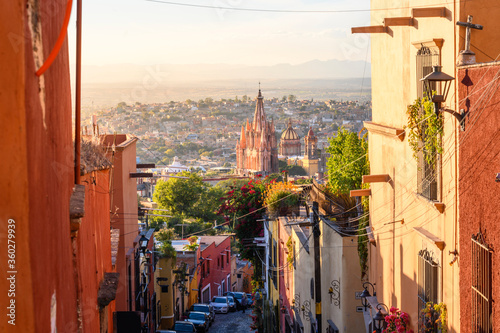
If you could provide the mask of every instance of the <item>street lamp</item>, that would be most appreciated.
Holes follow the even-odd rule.
[[[165,282],[169,279],[166,277],[157,277],[156,280],[157,284],[160,286],[162,294],[163,293],[168,292],[168,283],[166,284],[162,284],[159,282]]]
[[[373,294],[373,296],[376,296],[376,292],[374,286],[374,285],[369,282],[364,282],[363,285],[364,290],[363,291],[360,295],[362,302],[363,307],[364,305],[365,310],[366,312],[366,310],[369,305],[369,304],[366,298],[371,296],[370,292],[368,291],[368,287],[371,286]]]
[[[441,72],[441,66],[433,66],[433,71],[420,80],[424,82],[424,89],[426,94],[431,100],[434,104],[435,112],[437,116],[443,111],[452,114],[462,125],[463,130],[463,120],[466,115],[466,111],[456,112],[456,111],[444,108],[441,108],[441,104],[447,99],[447,96],[451,86],[451,82],[456,79],[455,78],[445,73]]]
[[[381,333],[384,328],[385,324],[385,316],[381,311],[383,308],[386,314],[388,313],[388,308],[385,304],[381,303],[380,303],[376,305],[376,309],[378,310],[376,314],[373,318],[373,322],[375,330],[376,333]]]

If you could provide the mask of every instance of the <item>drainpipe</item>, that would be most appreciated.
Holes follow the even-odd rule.
[[[75,184],[80,184],[80,143],[81,139],[80,135],[81,129],[80,130],[81,124],[80,125],[81,115],[81,44],[82,38],[81,34],[82,30],[82,0],[77,0],[77,26],[76,30],[77,34],[76,39],[76,81],[75,88],[76,86],[75,97]]]

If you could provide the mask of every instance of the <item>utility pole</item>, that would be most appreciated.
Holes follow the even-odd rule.
[[[321,235],[319,223],[319,205],[317,201],[314,201],[312,209],[313,213],[313,225],[314,247],[314,258],[315,278],[315,292],[316,310],[317,332],[322,332],[322,321],[321,294],[321,263],[320,240],[320,235]]]

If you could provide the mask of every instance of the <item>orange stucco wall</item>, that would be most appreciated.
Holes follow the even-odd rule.
[[[136,179],[129,176],[131,173],[136,171],[136,138],[122,134],[117,135],[107,135],[102,137],[103,145],[110,146],[114,143],[116,147],[114,155],[111,151],[108,151],[108,158],[113,162],[112,180],[113,194],[112,192],[110,205],[111,215],[111,227],[120,230],[120,240],[116,263],[116,270],[120,275],[116,301],[116,307],[117,311],[127,311],[129,302],[127,298],[128,284],[126,265],[126,254],[129,249],[133,248],[133,242],[138,234],[138,221],[137,186]]]
[[[82,176],[81,183],[86,185],[85,198],[85,217],[81,219],[81,225],[76,239],[78,271],[79,271],[79,291],[82,316],[82,321],[84,332],[99,332],[99,311],[97,303],[97,298],[99,287],[105,272],[112,272],[111,257],[110,230],[109,199],[109,169],[107,170],[92,172]],[[108,328],[112,329],[111,322]]]

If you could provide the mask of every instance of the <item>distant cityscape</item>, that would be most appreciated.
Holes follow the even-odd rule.
[[[143,104],[138,102],[131,104],[120,102],[114,107],[103,109],[83,121],[83,130],[88,134],[98,130],[100,134],[129,133],[139,138],[137,153],[138,161],[145,163],[155,163],[158,167],[170,165],[176,156],[178,162],[193,168],[199,167],[206,170],[223,167],[234,168],[236,163],[235,148],[241,133],[241,127],[247,120],[252,121],[257,96],[244,96],[231,99],[217,99],[207,98],[198,100],[172,101],[164,103]],[[304,147],[304,137],[311,127],[318,139],[317,149],[324,149],[328,144],[328,138],[334,136],[340,127],[359,132],[363,127],[363,121],[371,120],[371,101],[343,100],[301,100],[292,95],[286,95],[281,98],[266,99],[264,90],[264,105],[266,116],[274,122],[278,143],[282,132],[286,129],[289,119],[300,138],[302,147]]]

